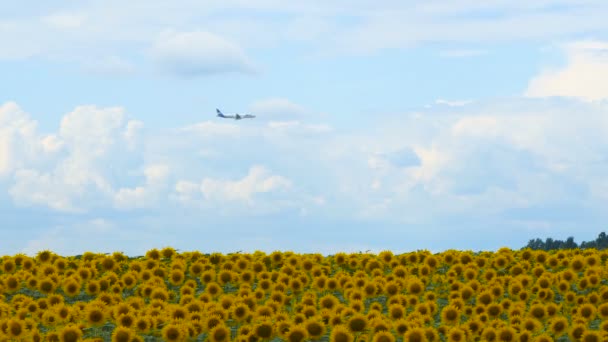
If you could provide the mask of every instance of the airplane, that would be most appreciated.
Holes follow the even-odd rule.
[[[249,118],[254,118],[257,116],[248,114],[242,116],[237,113],[234,115],[224,115],[220,110],[216,108],[217,116],[223,118],[234,118],[235,120],[239,120]]]

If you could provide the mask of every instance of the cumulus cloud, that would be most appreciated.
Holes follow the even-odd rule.
[[[168,30],[161,33],[152,48],[152,54],[161,67],[177,75],[187,77],[202,76],[221,73],[234,72],[250,74],[256,72],[256,68],[241,48],[221,36],[205,31],[198,31],[180,32],[172,30]]]
[[[0,105],[0,179],[9,176],[17,169],[31,163],[44,161],[48,155],[59,150],[62,144],[60,140],[54,135],[43,137],[39,136],[37,129],[37,122],[34,120],[14,102],[8,102]]]
[[[574,97],[589,101],[608,99],[608,42],[593,40],[584,40],[563,45],[562,49],[567,57],[567,64],[561,67],[547,68],[538,75],[531,79],[525,92],[527,97],[544,97],[555,96]]]
[[[256,194],[260,194],[278,192],[284,192],[288,190],[292,187],[292,182],[287,178],[277,175],[273,175],[263,166],[257,165],[250,168],[248,174],[243,178],[236,180],[219,179],[206,177],[199,183],[188,181],[178,181],[175,187],[176,197],[179,201],[189,202],[194,201],[205,202],[209,202],[216,206],[223,203],[238,202],[246,204],[251,207],[257,207],[256,198]]]
[[[36,130],[34,121],[15,104],[3,104],[0,111],[0,137],[11,137],[1,144],[1,163],[8,194],[18,206],[38,206],[64,212],[89,213],[97,209],[126,211],[144,208],[154,209],[160,219],[171,221],[165,213],[190,212],[217,222],[228,218],[235,219],[275,216],[282,219],[330,222],[368,222],[376,224],[414,225],[430,235],[448,232],[446,224],[459,219],[482,226],[512,224],[523,229],[546,224],[563,225],[577,217],[604,217],[602,205],[608,197],[608,185],[605,175],[608,170],[608,107],[602,103],[559,98],[544,99],[512,98],[504,100],[477,101],[457,106],[433,106],[424,111],[394,116],[386,115],[365,129],[335,132],[330,127],[297,120],[245,124],[205,122],[166,131],[164,135],[146,136],[140,121],[128,119],[126,111],[119,107],[80,106],[64,116],[58,132],[42,133]],[[548,208],[573,208],[568,215],[547,216]],[[25,146],[36,153],[22,154],[14,152]]]
[[[123,135],[124,138],[131,149],[135,148],[137,143],[140,139],[140,134],[141,130],[144,126],[142,121],[136,120],[129,120],[126,125]]]
[[[22,143],[17,146],[6,144],[4,150],[13,156],[26,146],[31,153],[24,153],[17,163],[11,158],[3,169],[13,175],[14,183],[9,187],[8,191],[15,203],[21,206],[45,206],[59,211],[74,212],[84,212],[92,208],[106,205],[114,195],[115,190],[111,178],[114,168],[128,166],[129,152],[123,149],[124,145],[137,144],[136,128],[142,125],[136,121],[126,121],[124,109],[120,107],[99,108],[95,106],[79,106],[64,116],[57,134],[43,134],[36,131],[36,122],[32,120],[14,104],[9,103],[2,106],[5,119],[10,116],[12,129],[21,132]]]
[[[161,164],[152,164],[144,167],[143,173],[145,177],[145,181],[144,185],[137,186],[130,188],[121,188],[116,191],[113,199],[114,203],[114,207],[121,209],[128,209],[149,207],[157,203],[160,199],[167,184],[167,179],[169,175],[170,169],[169,165]]]

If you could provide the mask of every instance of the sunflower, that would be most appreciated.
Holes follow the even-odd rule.
[[[70,324],[64,327],[63,327],[59,333],[60,341],[63,342],[76,342],[81,340],[83,333],[81,329],[76,325],[72,324]]]
[[[354,340],[354,336],[345,325],[337,325],[332,328],[330,336],[330,342],[353,342]]]
[[[114,342],[131,342],[131,341],[135,335],[133,331],[127,327],[117,326],[112,333],[111,337],[111,341]]]
[[[419,327],[415,327],[408,330],[403,335],[403,342],[424,342],[428,341],[426,332],[424,328]]]
[[[566,333],[568,326],[568,320],[564,317],[554,317],[549,323],[549,327],[552,335],[557,338]]]
[[[85,285],[85,291],[87,295],[91,295],[92,296],[96,295],[101,291],[100,286],[100,282],[97,280],[89,280]]]
[[[425,286],[423,282],[419,279],[415,277],[409,279],[407,283],[407,287],[408,293],[412,294],[413,295],[419,295],[425,290]]]
[[[223,293],[223,289],[222,288],[218,283],[214,282],[209,282],[205,288],[205,290],[207,293],[213,297],[215,297],[220,295]]]
[[[578,309],[578,316],[583,318],[586,320],[592,320],[595,318],[596,314],[596,308],[593,304],[588,303],[581,305]]]
[[[372,340],[374,342],[395,342],[395,338],[393,334],[387,331],[379,331],[374,334]]]
[[[307,332],[306,328],[299,324],[295,324],[297,325],[292,325],[288,331],[284,334],[284,337],[287,342],[301,342],[307,339],[308,337],[308,332]]]
[[[533,341],[536,342],[553,342],[554,340],[555,339],[548,334],[544,333],[535,337]]]
[[[483,340],[489,342],[497,341],[498,335],[496,329],[491,326],[486,326],[483,330],[481,334],[482,341]]]
[[[213,329],[216,326],[220,324],[224,321],[220,315],[214,314],[215,315],[210,315],[205,319],[204,324],[205,331],[209,331]]]
[[[505,327],[499,328],[497,332],[497,340],[501,342],[514,342],[517,340],[517,336],[518,336],[517,332],[514,328],[506,326]]]
[[[5,329],[3,326],[3,330],[6,329],[6,332],[11,338],[22,338],[26,331],[25,325],[23,320],[12,318],[14,319],[9,319],[5,324]]]
[[[391,325],[387,320],[383,318],[382,314],[378,311],[378,317],[376,317],[370,320],[370,325],[373,331],[373,332],[384,331],[390,331],[391,327]],[[368,316],[369,318],[369,313]]]
[[[325,295],[319,299],[319,306],[322,308],[332,310],[340,303],[338,299],[334,296],[330,294],[326,294],[328,295]]]
[[[38,290],[43,293],[48,295],[49,294],[54,293],[57,286],[55,282],[49,277],[44,278],[38,282]]]
[[[254,328],[253,329],[253,334],[257,337],[264,340],[269,339],[273,336],[274,332],[274,328],[272,322],[270,321],[263,321],[261,322],[256,324]]]
[[[531,342],[533,338],[532,335],[533,334],[529,331],[520,331],[518,337],[518,342]]]
[[[447,341],[450,342],[458,342],[465,341],[466,337],[466,332],[462,329],[458,327],[453,327],[449,329],[447,336]]]
[[[155,260],[157,260],[161,258],[161,254],[159,250],[155,248],[152,249],[147,251],[145,255],[146,257],[147,258]]]
[[[496,303],[490,303],[486,308],[485,312],[493,319],[498,318],[498,317],[502,312],[502,306]]]
[[[588,342],[596,342],[605,341],[605,338],[602,338],[603,336],[601,332],[594,330],[586,330],[582,335],[581,341]]]
[[[112,308],[112,311],[113,317],[118,317],[121,315],[126,314],[132,311],[132,307],[125,302],[121,302],[123,303],[119,303]]]
[[[466,322],[465,329],[472,335],[476,335],[481,332],[481,330],[484,326],[482,322],[481,322],[475,318],[473,318]]]
[[[56,324],[61,320],[58,314],[53,310],[48,310],[41,312],[42,314],[41,319],[45,326],[52,326]]]
[[[81,285],[79,282],[72,278],[71,278],[64,282],[62,289],[65,294],[69,297],[73,297],[79,294],[80,293]]]
[[[152,324],[151,317],[145,315],[137,318],[134,323],[134,328],[139,332],[147,332],[152,326]]]
[[[182,325],[172,323],[164,326],[161,332],[161,336],[163,337],[164,341],[185,341],[187,333],[187,329]]]
[[[568,334],[571,340],[578,341],[582,338],[583,333],[587,330],[586,325],[587,324],[580,323],[576,323],[569,328]]]
[[[348,328],[354,333],[361,332],[366,328],[368,323],[367,321],[367,317],[364,315],[360,313],[356,313],[349,318],[347,324]]]
[[[599,326],[599,330],[603,332],[604,333],[608,333],[608,321],[606,320],[605,320],[601,322]]]
[[[85,310],[85,318],[88,324],[92,326],[100,326],[104,324],[106,320],[106,314],[105,310],[101,307],[96,305],[89,305]]]
[[[246,320],[249,315],[251,311],[247,305],[243,303],[240,303],[232,307],[232,317],[235,321],[239,322],[242,322]]]
[[[149,297],[153,300],[168,301],[170,298],[170,294],[168,290],[162,287],[154,287],[151,292]]]
[[[169,309],[169,317],[174,320],[185,320],[189,319],[189,311],[184,307],[177,305],[171,305]]]
[[[451,304],[445,307],[444,307],[441,313],[441,321],[446,324],[452,325],[458,323],[458,322],[460,318],[460,313],[459,309],[455,306]]]
[[[128,313],[124,314],[121,314],[121,315],[117,317],[116,322],[118,326],[121,326],[129,328],[133,327],[136,319],[132,314]]]
[[[389,306],[388,310],[388,314],[391,319],[396,320],[400,319],[405,317],[406,313],[406,311],[404,307],[400,304],[393,304]]]
[[[310,318],[304,322],[303,325],[304,327],[307,331],[309,337],[313,339],[318,339],[325,334],[326,328],[325,324],[317,318]]]
[[[10,257],[8,257],[3,261],[2,266],[2,271],[5,273],[11,273],[16,270],[17,265],[15,261]]]
[[[529,310],[530,315],[535,318],[539,320],[542,320],[546,315],[546,310],[545,306],[541,303],[536,303],[531,306]]]

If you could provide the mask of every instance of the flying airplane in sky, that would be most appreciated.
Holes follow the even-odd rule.
[[[237,113],[234,115],[224,115],[220,110],[216,108],[217,116],[223,118],[232,118],[236,120],[239,120],[249,118],[255,118],[255,115],[246,114],[241,116]]]

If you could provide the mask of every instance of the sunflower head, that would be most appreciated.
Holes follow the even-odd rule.
[[[63,342],[76,342],[81,340],[83,333],[79,326],[72,324],[70,324],[66,326],[59,332],[60,341]]]
[[[447,341],[450,342],[464,342],[466,338],[466,334],[464,330],[458,327],[451,327],[447,333]]]
[[[253,330],[253,333],[259,338],[263,340],[269,339],[273,336],[274,332],[273,323],[270,321],[263,321],[257,324],[256,324]]]
[[[395,342],[395,338],[393,334],[387,331],[379,331],[374,334],[372,340],[374,342]]]
[[[96,305],[89,305],[85,310],[85,318],[88,324],[92,326],[100,326],[104,324],[106,320],[106,314],[105,309],[101,307]]]
[[[185,326],[178,324],[171,323],[164,326],[161,332],[162,337],[166,341],[181,341],[185,339],[188,333],[188,332]]]
[[[285,341],[290,342],[301,342],[307,339],[308,337],[308,333],[305,327],[299,324],[295,324],[297,325],[292,325],[288,331],[284,334],[285,340]]]
[[[346,326],[342,325],[336,325],[332,330],[330,336],[330,342],[350,342],[354,341],[354,336]]]

